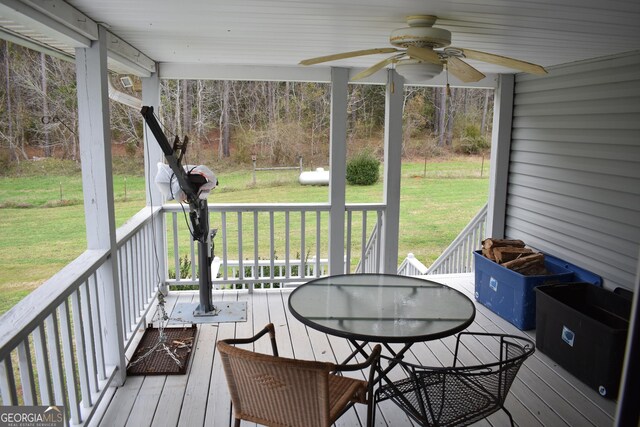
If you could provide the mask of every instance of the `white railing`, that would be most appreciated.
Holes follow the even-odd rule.
[[[287,266],[286,260],[266,260],[260,259],[256,268],[254,260],[247,260],[243,267],[245,271],[245,278],[257,278],[263,281],[254,283],[254,287],[264,288],[263,289],[275,287],[284,287],[288,285],[297,285],[304,282],[290,282],[286,279],[300,277],[298,273],[302,267],[305,269],[303,277],[316,277],[314,269],[317,265],[315,256],[303,263],[299,260],[290,261]],[[227,280],[223,282],[224,273],[221,270],[222,266],[222,262],[219,257],[215,257],[212,266],[212,275],[214,288],[219,289],[235,289],[242,288],[244,285],[236,284],[229,284]],[[239,271],[240,265],[239,260],[227,260],[227,277],[237,278],[241,275]],[[328,269],[329,263],[327,258],[320,259],[318,276],[324,276],[328,274]],[[273,275],[271,272],[273,267]]]
[[[381,260],[381,240],[379,236],[379,230],[381,226],[381,218],[379,215],[371,233],[365,245],[364,240],[365,236],[363,236],[362,255],[358,263],[354,272],[357,273],[376,273],[380,272]]]
[[[219,257],[218,273],[213,285],[219,289],[228,288],[251,290],[255,287],[279,287],[298,284],[327,273],[329,204],[209,204],[211,228],[218,228],[217,235],[213,240],[215,256]],[[167,253],[169,264],[167,271],[167,283],[172,286],[193,286],[198,284],[197,247],[187,229],[187,219],[181,205],[165,205],[168,232]],[[346,207],[345,230],[345,271],[351,271],[352,261],[365,259],[374,265],[379,265],[380,243],[374,244],[375,250],[367,249],[367,239],[374,225],[382,221],[384,206],[380,204],[351,204]]]
[[[143,209],[135,215],[116,231],[116,241],[118,260],[123,332],[126,350],[129,345],[133,336],[138,329],[146,326],[145,320],[147,311],[155,299],[157,290],[164,278],[164,260],[159,248],[164,237],[164,219],[160,208],[156,208],[152,211],[148,207]]]
[[[428,268],[421,262],[415,257],[413,253],[409,253],[398,268],[397,273],[398,275],[409,276],[423,275],[427,274]]]
[[[134,342],[148,320],[159,286],[166,284],[195,284],[197,265],[189,266],[184,278],[180,271],[180,254],[185,252],[196,261],[195,248],[179,205],[160,209],[144,208],[116,232],[116,253],[112,258],[107,250],[87,250],[2,316],[0,327],[0,396],[2,405],[60,405],[65,407],[67,418],[72,425],[82,425],[88,422],[109,387],[125,367],[109,361],[117,360]],[[216,284],[252,289],[258,283],[265,286],[290,285],[327,274],[329,205],[325,204],[212,205],[210,223],[220,230],[215,240],[218,259]],[[345,271],[350,271],[351,263],[362,258],[379,266],[380,243],[366,244],[374,224],[381,224],[385,206],[378,204],[356,204],[347,206],[345,214]],[[105,290],[112,286],[110,270],[116,274],[120,301],[119,311],[106,304]],[[122,333],[122,342],[114,348],[105,339],[119,329]],[[179,276],[167,281],[167,254]],[[235,253],[236,264],[229,258]],[[118,268],[113,270],[112,261]],[[158,249],[166,246],[168,251]]]
[[[121,262],[118,271],[121,283],[122,319],[106,314],[110,308],[104,301],[105,286],[112,286],[102,281],[103,271],[110,271],[108,250],[88,250],[62,269],[3,315],[0,327],[0,394],[3,405],[64,405],[69,423],[81,425],[87,422],[114,378],[118,368],[107,363],[108,355],[123,351],[132,342],[134,326],[143,322],[144,315],[154,297],[157,283],[153,269],[152,218],[161,218],[158,210],[152,213],[147,207],[117,231],[117,259]],[[104,333],[110,333],[122,327],[124,341],[121,348],[108,348]]]
[[[481,243],[485,236],[486,231],[487,205],[485,205],[474,217],[463,230],[427,270],[426,274],[442,274],[465,273],[474,271],[473,251],[481,248]]]

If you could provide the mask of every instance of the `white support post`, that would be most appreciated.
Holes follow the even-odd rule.
[[[494,107],[493,128],[491,150],[490,186],[488,200],[487,223],[486,237],[504,238],[506,213],[507,194],[513,114],[514,88],[514,75],[508,74],[500,74],[494,98]]]
[[[394,70],[389,69],[386,91],[385,112],[384,161],[384,184],[383,191],[384,203],[386,207],[382,230],[382,272],[388,274],[396,274],[398,266],[398,250],[400,203],[401,168],[402,140],[402,123],[404,88],[404,78]]]
[[[329,274],[343,274],[345,270],[344,258],[345,248],[345,230],[346,162],[347,111],[349,70],[345,68],[331,68],[331,77],[330,156],[330,175],[329,198],[330,207],[329,232]]]
[[[114,385],[122,385],[126,377],[126,365],[124,355],[122,318],[117,263],[111,147],[110,118],[108,104],[106,30],[100,25],[98,40],[92,42],[90,48],[76,48],[76,65],[80,148],[87,241],[88,249],[105,249],[110,252],[110,256],[96,274],[100,296],[100,300],[103,305],[102,333],[105,345],[105,363],[118,369]]]
[[[164,161],[164,154],[154,135],[145,123],[144,128],[144,158],[146,197],[147,207],[159,207],[163,205],[166,199],[155,184],[155,176],[157,172],[157,164]],[[166,285],[167,275],[166,249],[167,245],[165,216],[161,213],[155,218],[152,230],[155,249],[153,253],[154,270],[157,274],[152,276],[154,283],[165,296],[169,293]],[[150,77],[142,78],[142,105],[147,106],[152,106],[155,112],[159,115],[160,107],[160,79],[158,73],[152,73]]]

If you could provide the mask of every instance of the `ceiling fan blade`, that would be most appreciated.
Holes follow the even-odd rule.
[[[542,66],[524,61],[499,55],[468,49],[459,49],[462,50],[466,58],[477,60],[523,71],[528,73],[542,75],[547,74],[547,71]]]
[[[390,64],[397,61],[400,58],[406,54],[403,52],[393,56],[379,62],[359,73],[355,75],[352,79],[352,81],[356,81],[367,77],[375,73]]]
[[[418,47],[414,46],[408,46],[406,54],[415,59],[417,59],[426,62],[436,64],[441,64],[442,62],[439,56],[436,52],[431,49]]]
[[[311,65],[331,61],[373,54],[377,54],[392,53],[400,51],[395,48],[375,48],[370,49],[346,52],[330,55],[302,60],[299,64],[302,65]]]
[[[447,67],[448,71],[462,81],[467,83],[472,82],[476,82],[481,80],[486,77],[485,75],[470,65],[456,57],[448,57],[447,60]]]

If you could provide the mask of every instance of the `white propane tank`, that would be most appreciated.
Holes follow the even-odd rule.
[[[329,185],[329,171],[325,171],[324,168],[316,168],[316,171],[308,171],[302,172],[299,176],[299,183],[302,185]]]

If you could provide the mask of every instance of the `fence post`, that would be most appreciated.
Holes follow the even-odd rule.
[[[253,180],[253,185],[257,184],[256,183],[256,166],[257,156],[253,155],[252,156],[253,172],[252,176]]]

